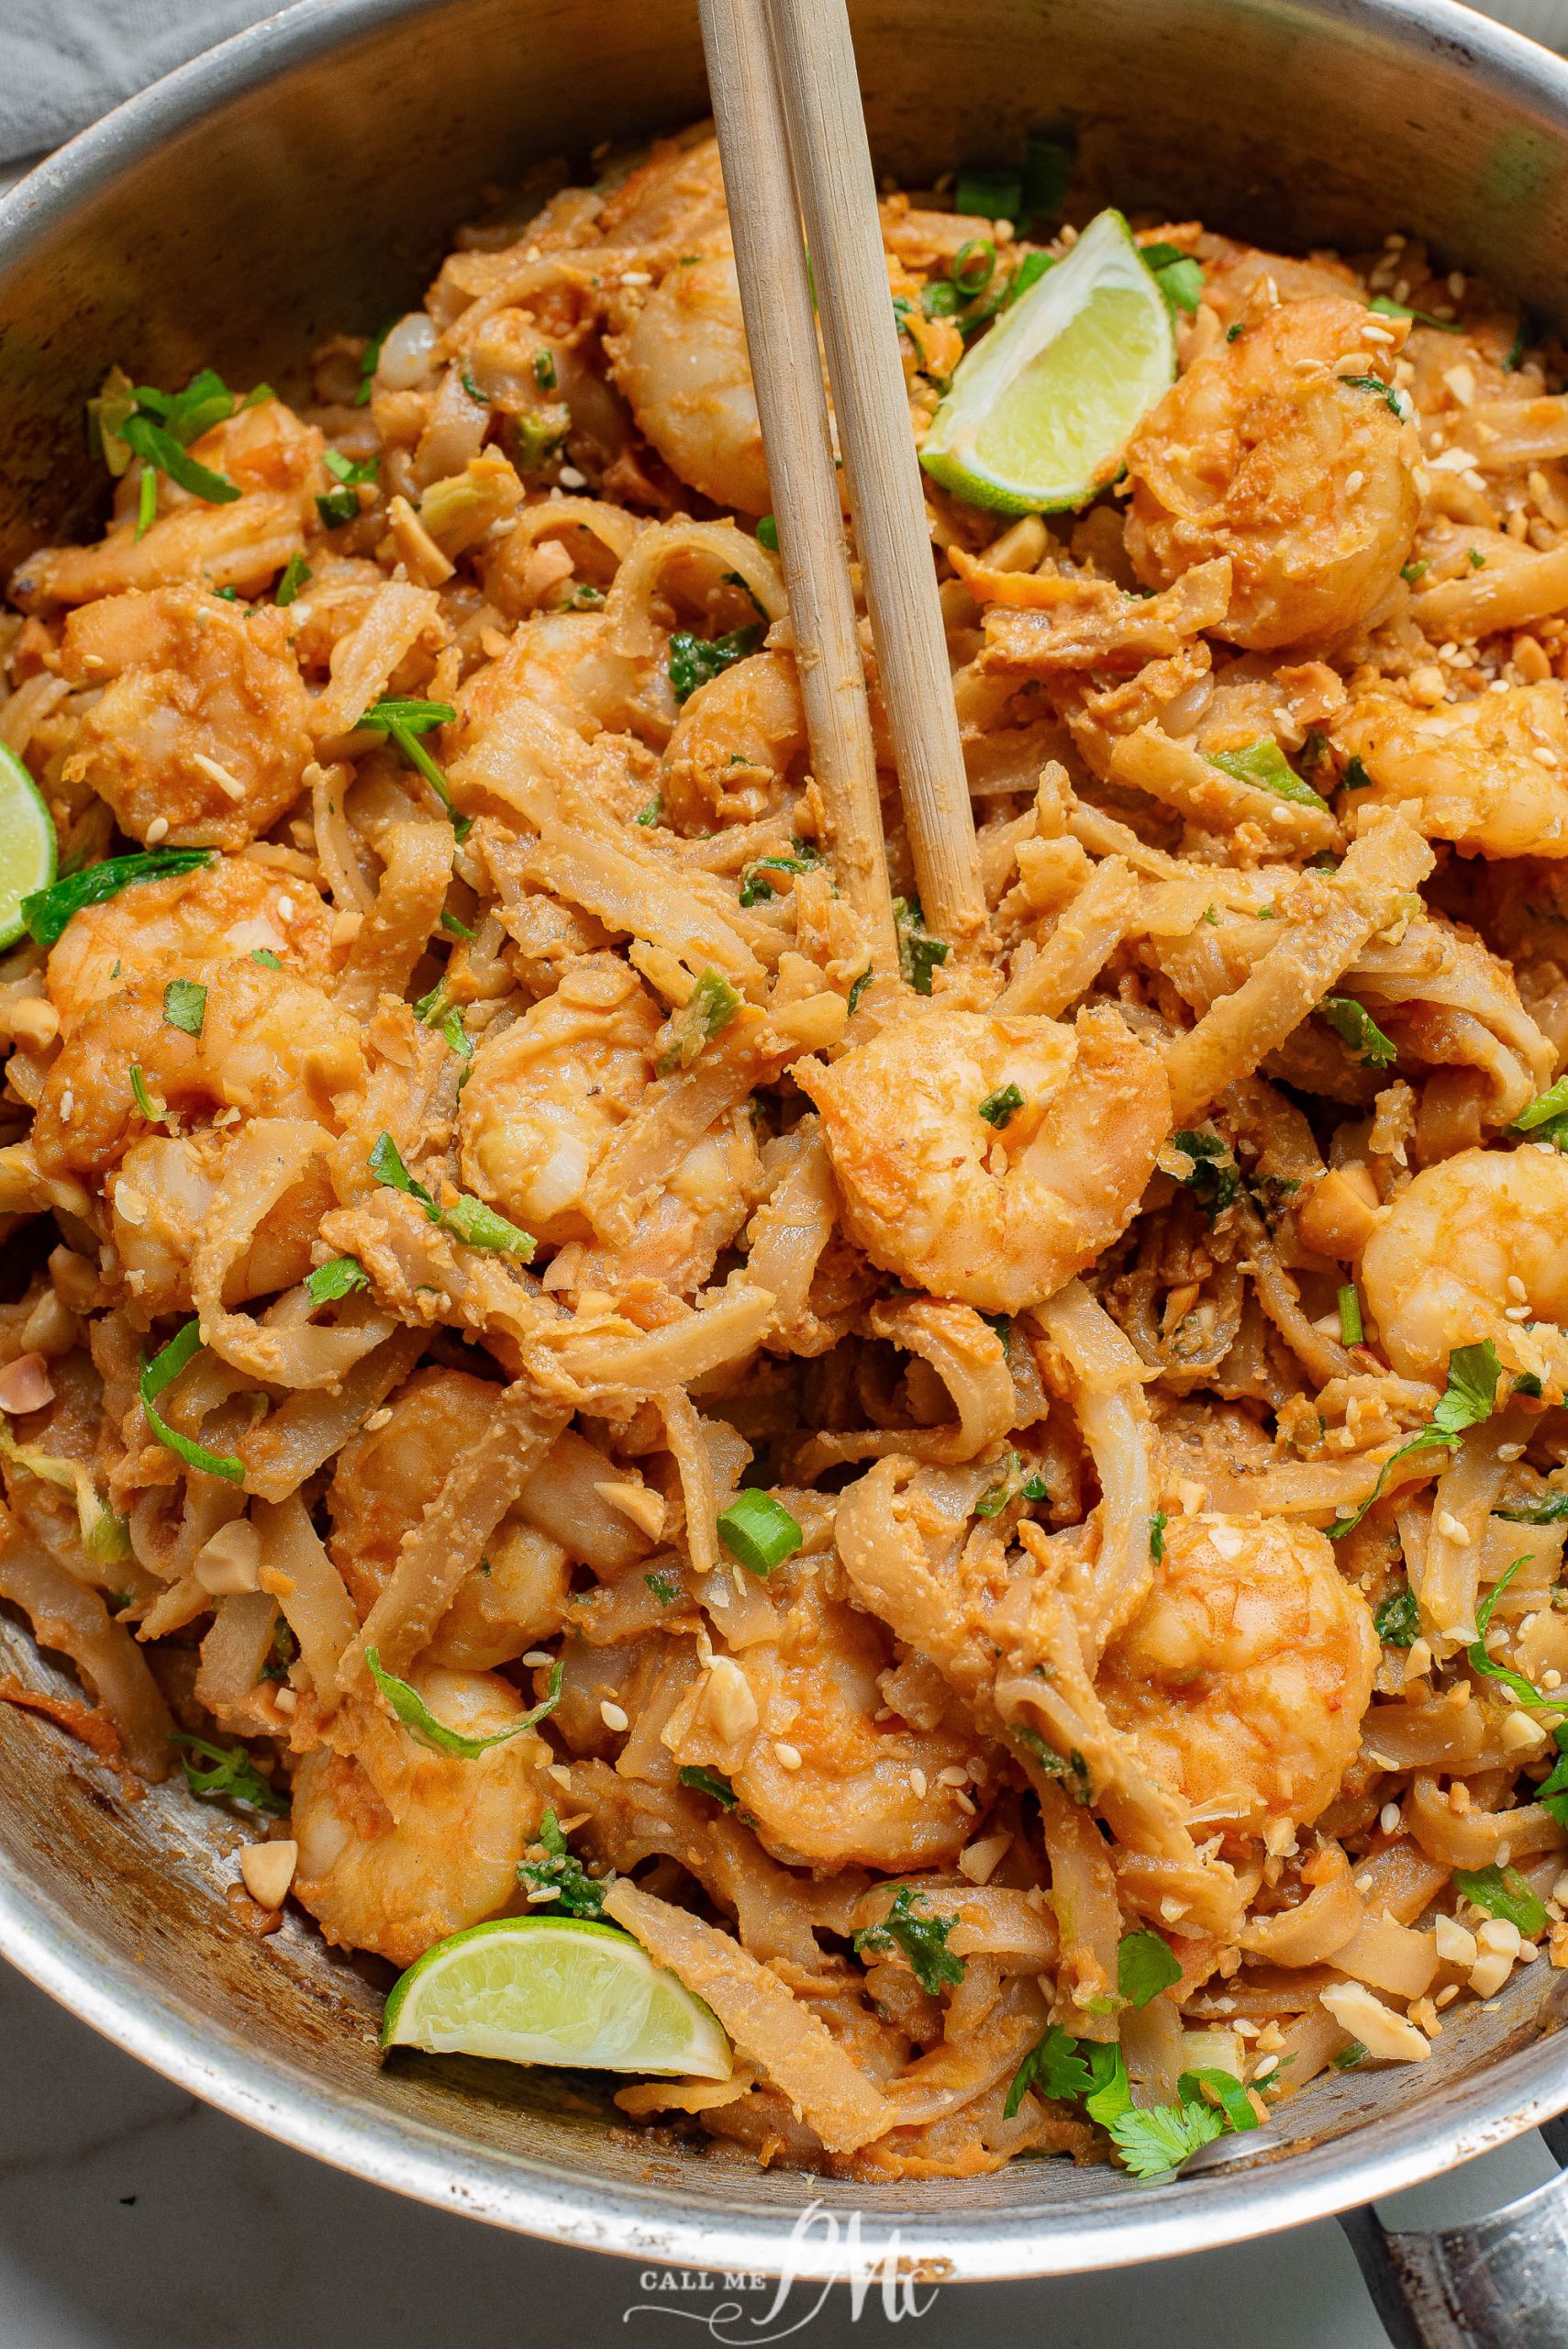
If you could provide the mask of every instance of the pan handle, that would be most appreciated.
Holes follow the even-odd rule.
[[[1371,2204],[1340,2217],[1393,2349],[1568,2349],[1568,2114],[1543,2124],[1540,2133],[1564,2173],[1498,2210],[1466,2225],[1429,2232],[1387,2230]]]

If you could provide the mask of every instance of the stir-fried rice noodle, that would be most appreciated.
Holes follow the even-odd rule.
[[[731,2078],[623,2084],[629,2119],[847,2176],[964,2177],[1029,2152],[1138,2161],[1140,2112],[1200,2142],[1347,2062],[1417,2061],[1522,1965],[1568,1965],[1558,1695],[1568,1669],[1568,1104],[1539,1103],[1568,1053],[1568,394],[1500,291],[1442,273],[1417,243],[1300,264],[1178,223],[1138,230],[1184,257],[1176,376],[1087,510],[1012,520],[927,489],[991,922],[962,944],[929,933],[890,767],[880,778],[903,963],[877,968],[812,767],[715,149],[699,131],[575,187],[545,172],[514,213],[461,238],[426,301],[375,346],[334,338],[295,395],[212,405],[176,479],[116,436],[141,393],[112,376],[96,414],[118,478],[103,539],[28,557],[0,622],[0,740],[38,781],[67,874],[150,851],[120,887],[82,891],[2,957],[0,1594],[82,1683],[0,1681],[0,1695],[114,1764],[121,1799],[186,1757],[194,1789],[298,1843],[294,1895],[328,1939],[399,1965],[484,1917],[600,1909],[713,2008],[735,2051]],[[891,195],[881,207],[915,435],[1035,246],[1006,224]]]

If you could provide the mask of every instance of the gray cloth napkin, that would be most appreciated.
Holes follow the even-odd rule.
[[[40,157],[149,83],[281,6],[283,0],[4,0],[0,6],[0,167]]]

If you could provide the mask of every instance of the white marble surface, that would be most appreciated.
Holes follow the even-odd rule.
[[[688,2349],[706,2336],[674,2314],[627,2314],[643,2294],[636,2267],[594,2254],[556,2250],[426,2209],[328,2170],[201,2106],[91,2033],[7,1968],[0,1969],[0,2344],[6,2349],[286,2349],[306,2343],[355,2349]],[[1251,2245],[1092,2278],[947,2290],[920,2321],[892,2336],[873,2300],[855,2325],[841,2292],[795,2337],[815,2349],[896,2336],[906,2349],[965,2349],[979,2337],[1002,2349],[1384,2349],[1384,2337],[1338,2227],[1328,2222]],[[1395,2223],[1433,2223],[1495,2208],[1552,2172],[1544,2146],[1533,2135],[1385,2209]]]

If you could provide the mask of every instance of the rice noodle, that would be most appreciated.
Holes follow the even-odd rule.
[[[792,2099],[829,2152],[848,2153],[884,2133],[895,2123],[895,2111],[817,2019],[766,1967],[746,1954],[733,1941],[687,1913],[640,1891],[623,1876],[605,1896],[604,1913],[633,1933],[654,1960],[676,1974],[686,1987],[711,2006],[741,2055],[753,2063]]]
[[[250,1512],[261,1542],[260,1587],[277,1604],[297,1642],[301,1663],[323,1708],[328,1710],[336,1700],[339,1665],[359,1628],[359,1619],[342,1580],[313,1526],[297,1492],[280,1502],[255,1501]]]
[[[393,825],[381,842],[386,860],[374,902],[355,937],[335,993],[344,1010],[368,1018],[382,992],[402,996],[441,915],[449,885],[454,845],[451,827],[444,821]]]
[[[102,1598],[55,1565],[32,1539],[23,1532],[11,1514],[0,1507],[0,1596],[20,1608],[28,1618],[39,1644],[65,1653],[112,1716],[131,1765],[141,1777],[156,1783],[166,1776],[170,1765],[168,1741],[172,1726],[163,1698],[129,1631],[111,1619]]]

